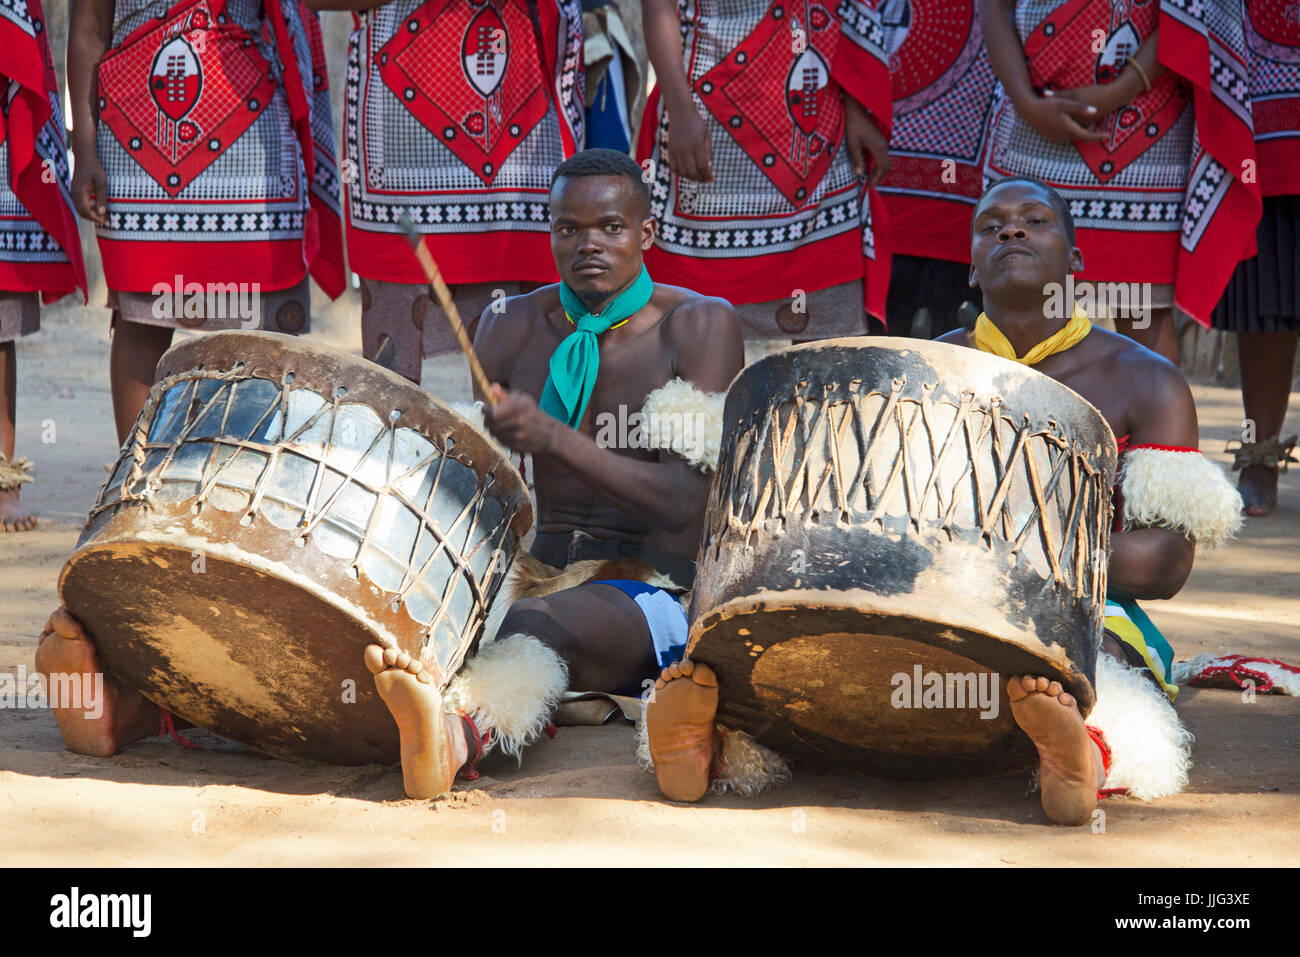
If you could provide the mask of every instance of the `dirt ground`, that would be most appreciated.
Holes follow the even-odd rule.
[[[199,731],[203,751],[187,751],[165,738],[142,742],[107,760],[67,752],[49,711],[0,709],[0,864],[22,865],[683,865],[1294,865],[1300,855],[1300,700],[1269,695],[1245,703],[1238,693],[1187,688],[1177,707],[1197,740],[1189,789],[1150,806],[1124,797],[1105,801],[1104,831],[1048,826],[1023,773],[975,782],[901,783],[811,769],[797,769],[793,783],[760,799],[712,798],[690,808],[660,801],[653,776],[636,768],[632,727],[568,728],[531,749],[521,768],[497,763],[476,784],[437,801],[405,801],[397,767],[325,768],[283,763]],[[109,393],[107,315],[94,298],[92,308],[65,305],[47,310],[42,333],[19,342],[18,454],[35,460],[38,480],[22,496],[42,522],[34,532],[0,537],[0,673],[32,668],[37,635],[57,599],[55,583],[109,462],[116,457]],[[1237,544],[1199,559],[1189,583],[1177,599],[1145,606],[1183,659],[1204,651],[1250,653],[1300,663],[1300,541],[1300,475],[1284,476],[1278,509],[1271,518],[1251,521]],[[1198,386],[1202,443],[1212,459],[1225,464],[1224,444],[1241,425],[1236,391]],[[358,352],[357,303],[347,297],[316,322],[320,339]],[[465,398],[470,386],[463,359],[427,360],[424,385],[443,397]]]

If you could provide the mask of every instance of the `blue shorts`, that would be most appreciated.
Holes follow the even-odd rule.
[[[649,629],[655,656],[661,669],[683,659],[686,644],[688,628],[687,615],[679,600],[669,591],[635,580],[600,580],[589,583],[610,585],[622,591],[635,601],[645,618]]]

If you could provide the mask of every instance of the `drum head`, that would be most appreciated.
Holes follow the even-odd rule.
[[[61,594],[94,641],[105,670],[191,723],[281,758],[340,764],[395,763],[400,759],[397,729],[363,662],[364,647],[377,639],[350,611],[326,600],[325,594],[282,578],[252,555],[204,553],[200,565],[194,551],[166,543],[136,541],[99,544],[76,552],[64,572]]]
[[[692,659],[711,665],[720,685],[718,722],[747,732],[772,749],[798,759],[900,779],[931,779],[993,775],[1033,766],[1036,750],[1012,718],[1003,675],[1028,673],[1059,679],[1068,689],[1092,698],[1088,680],[1059,661],[970,629],[944,627],[903,615],[869,614],[847,604],[809,604],[809,595],[771,595],[736,600],[702,618],[688,653]]]

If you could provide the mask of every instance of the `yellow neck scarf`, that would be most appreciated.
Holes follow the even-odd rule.
[[[1064,327],[1052,336],[1032,347],[1024,357],[1017,357],[1013,346],[997,326],[983,313],[978,317],[974,332],[977,349],[1023,364],[1032,366],[1052,355],[1067,350],[1082,341],[1091,331],[1091,321],[1081,307],[1076,303],[1072,317]]]

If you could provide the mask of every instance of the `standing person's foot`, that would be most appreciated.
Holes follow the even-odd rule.
[[[420,663],[405,653],[371,644],[364,651],[365,665],[374,676],[376,687],[398,726],[405,793],[412,798],[431,798],[451,791],[456,774],[468,759],[467,729],[463,718],[444,713],[441,695]]]
[[[1245,513],[1251,517],[1263,517],[1271,514],[1276,505],[1277,495],[1278,473],[1277,469],[1264,466],[1250,466],[1242,469],[1237,488],[1242,498]]]
[[[1101,754],[1088,734],[1075,700],[1059,683],[1040,676],[1016,675],[1007,680],[1007,690],[1015,722],[1029,737],[1038,751],[1042,806],[1049,819],[1058,824],[1077,825],[1087,823],[1096,804],[1098,790],[1104,783],[1104,772]]]
[[[0,490],[0,531],[7,532],[18,532],[30,530],[36,526],[38,520],[24,508],[19,499],[19,491],[15,489]]]
[[[110,756],[131,742],[160,733],[161,708],[101,669],[93,644],[79,623],[61,606],[51,616],[39,638],[35,659],[36,670],[45,677],[47,692],[53,706],[56,693],[61,697],[75,687],[77,700],[75,707],[51,707],[68,748],[75,752],[96,756]]]
[[[671,801],[697,802],[708,791],[711,767],[722,745],[714,723],[719,695],[717,678],[709,667],[686,659],[662,670],[646,709],[645,719],[650,752],[661,793]]]

